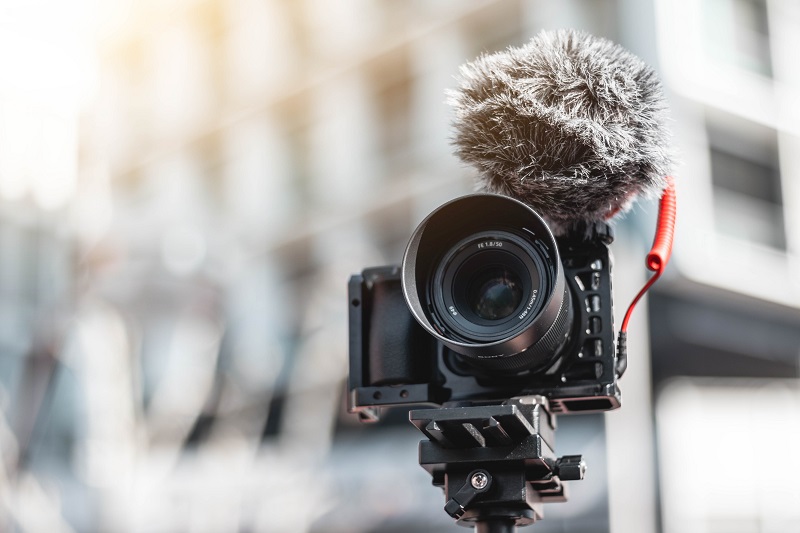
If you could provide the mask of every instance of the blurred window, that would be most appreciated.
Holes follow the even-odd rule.
[[[704,532],[709,533],[755,533],[800,531],[800,486],[795,478],[800,469],[800,456],[796,452],[800,445],[800,391],[795,380],[743,380],[681,379],[667,384],[658,395],[656,410],[663,525],[664,533]]]
[[[715,228],[722,234],[782,250],[786,250],[786,242],[778,151],[777,133],[773,130],[745,120],[728,116],[707,122],[712,180],[714,191]]]
[[[469,37],[466,43],[469,47],[467,57],[476,57],[483,53],[493,53],[501,51],[510,46],[522,46],[533,36],[524,24],[525,19],[522,4],[517,2],[499,2],[491,4],[489,8],[477,11],[473,17],[468,17],[463,24],[463,34]]]
[[[413,116],[411,106],[413,81],[408,51],[407,47],[401,47],[387,54],[378,61],[372,62],[366,71],[367,81],[375,99],[375,110],[377,115],[380,157],[386,164],[386,174],[391,177],[404,174],[410,164],[411,138],[411,121]]]
[[[712,58],[768,77],[772,77],[772,67],[767,6],[766,0],[705,0],[703,12],[704,12],[705,45]]]

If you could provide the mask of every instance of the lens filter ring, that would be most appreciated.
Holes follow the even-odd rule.
[[[433,305],[433,312],[453,338],[465,342],[494,342],[512,335],[533,319],[543,304],[539,295],[547,292],[548,276],[544,275],[546,268],[540,256],[525,239],[509,231],[486,231],[473,235],[458,243],[443,257],[435,274],[431,289],[430,299]],[[485,287],[493,281],[499,281],[493,286],[501,288],[493,302],[486,302]],[[480,312],[483,303],[484,308],[497,310],[497,317],[493,318]],[[501,275],[492,277],[493,272]]]

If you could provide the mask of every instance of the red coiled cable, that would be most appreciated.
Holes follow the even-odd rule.
[[[662,274],[670,258],[674,240],[674,229],[676,218],[676,195],[673,177],[667,177],[668,183],[660,200],[656,233],[653,245],[646,259],[647,268],[654,271],[654,275],[650,278],[633,300],[626,313],[619,333],[626,333],[630,317],[636,305],[641,298]]]
[[[617,377],[621,377],[627,368],[627,329],[629,320],[636,305],[641,298],[659,278],[665,269],[671,255],[674,237],[674,229],[676,217],[676,195],[673,177],[667,177],[668,182],[660,200],[656,233],[653,245],[646,259],[647,268],[654,272],[653,276],[649,279],[633,300],[626,313],[618,336],[617,347],[616,373]]]

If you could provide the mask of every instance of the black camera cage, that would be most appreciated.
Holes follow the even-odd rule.
[[[620,392],[617,384],[619,363],[615,352],[611,277],[612,259],[609,246],[613,239],[612,229],[606,224],[597,223],[587,227],[576,228],[557,242],[573,304],[574,323],[571,341],[556,362],[544,372],[501,377],[467,365],[460,357],[435,340],[414,319],[403,298],[400,266],[371,267],[350,278],[349,285],[350,368],[348,386],[348,408],[364,421],[378,421],[382,408],[404,405],[426,405],[435,406],[496,404],[513,397],[537,395],[547,398],[552,414],[573,414],[611,410],[620,407]]]

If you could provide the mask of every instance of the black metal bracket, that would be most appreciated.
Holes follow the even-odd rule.
[[[541,503],[567,501],[565,481],[583,479],[586,467],[580,455],[557,457],[553,451],[555,416],[549,411],[546,398],[537,396],[513,399],[503,404],[416,410],[410,412],[410,421],[429,439],[419,442],[419,464],[432,475],[433,485],[444,488],[446,501],[445,511],[462,523],[496,520],[508,520],[519,526],[530,524],[542,518]]]

